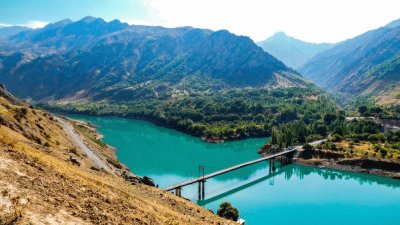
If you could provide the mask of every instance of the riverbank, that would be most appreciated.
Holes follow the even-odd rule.
[[[83,112],[71,110],[67,110],[62,108],[55,107],[51,107],[47,105],[43,105],[39,106],[46,110],[56,114],[63,115],[67,114],[76,115],[92,116],[101,117],[116,117],[126,119],[139,120],[149,122],[155,125],[166,128],[181,132],[190,136],[198,138],[205,142],[215,144],[235,141],[248,139],[253,138],[267,138],[271,135],[268,131],[265,135],[248,133],[236,134],[220,137],[208,137],[201,134],[203,133],[198,130],[189,129],[186,127],[182,127],[177,124],[173,124],[164,122],[159,120],[147,117],[139,116],[123,115],[115,113],[100,114],[100,115]],[[85,124],[93,129],[97,128],[94,124]],[[102,134],[98,133],[101,140]]]
[[[369,174],[386,177],[396,179],[400,179],[400,172],[387,170],[376,168],[367,168],[362,165],[363,159],[344,159],[340,160],[330,159],[310,159],[298,158],[295,162],[296,164],[310,166],[323,169],[324,168],[340,170],[345,171],[355,172]],[[398,162],[398,168],[400,168],[400,162]]]

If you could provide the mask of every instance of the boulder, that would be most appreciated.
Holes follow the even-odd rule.
[[[146,185],[155,187],[156,186],[153,180],[153,179],[150,178],[146,176],[145,175],[142,179],[142,183]]]

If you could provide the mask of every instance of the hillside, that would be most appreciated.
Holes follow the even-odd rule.
[[[207,81],[205,89],[219,89],[226,87],[302,86],[309,85],[302,77],[272,56],[266,53],[247,37],[237,36],[224,30],[218,31],[203,30],[187,27],[169,29],[160,27],[130,26],[115,20],[108,23],[99,18],[87,17],[77,22],[65,20],[49,25],[41,29],[19,33],[7,39],[4,50],[0,55],[0,80],[17,96],[38,101],[61,100],[72,99],[130,101],[135,100],[137,89],[144,87],[164,98],[171,95],[184,82],[193,78]],[[186,91],[190,93],[197,88],[192,84]]]
[[[335,91],[354,96],[358,96],[366,94],[374,96],[379,93],[389,91],[398,83],[400,78],[397,67],[398,61],[398,53],[400,50],[400,28],[395,21],[387,26],[374,30],[368,32],[352,39],[345,41],[330,49],[317,55],[299,70],[304,76],[312,80],[322,87],[329,90]]]
[[[302,41],[294,38],[287,35],[283,32],[279,32],[265,40],[257,43],[261,47],[267,52],[271,54],[283,62],[291,68],[298,69],[306,63],[306,62],[317,54],[333,47],[335,44],[330,44],[324,43],[318,44],[307,42]]]
[[[215,216],[210,212],[186,200],[155,188],[140,183],[140,179],[135,178],[128,181],[117,175],[129,173],[125,167],[116,161],[112,150],[97,140],[93,130],[85,124],[69,121],[76,127],[75,131],[84,141],[102,160],[113,163],[107,163],[116,174],[106,172],[96,167],[94,162],[78,147],[67,133],[59,118],[40,110],[10,104],[6,99],[0,96],[0,224],[169,224],[226,224],[230,223]]]
[[[367,88],[360,93],[367,94],[373,94],[376,102],[382,105],[393,106],[399,106],[400,104],[400,52],[393,57],[376,66],[372,68],[364,75],[364,79],[360,82],[354,81],[354,85],[361,83]]]

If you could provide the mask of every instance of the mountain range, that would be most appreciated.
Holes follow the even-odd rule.
[[[0,38],[5,38],[9,36],[11,36],[24,31],[31,30],[32,30],[31,28],[23,26],[7,26],[5,27],[0,27]]]
[[[304,65],[307,61],[317,54],[333,47],[335,44],[321,43],[319,44],[307,42],[291,37],[287,35],[283,32],[279,32],[265,40],[257,43],[261,47],[267,52],[271,54],[276,57],[290,67],[297,69]]]
[[[131,26],[116,20],[107,22],[100,18],[87,17],[75,22],[67,19],[48,25],[41,29],[29,30],[10,36],[1,41],[0,64],[0,80],[17,96],[38,101],[78,100],[82,99],[120,101],[129,101],[146,96],[150,98],[169,98],[179,93],[186,95],[196,91],[219,90],[225,88],[279,86],[289,87],[294,86],[306,86],[311,84],[283,63],[260,48],[248,37],[234,35],[226,30],[214,31],[189,27],[169,28],[146,26]]]
[[[163,100],[235,88],[286,87],[308,87],[313,84],[306,80],[302,75],[324,89],[354,97],[361,96],[372,96],[379,103],[393,105],[399,104],[399,80],[400,20],[394,21],[385,26],[337,44],[317,44],[305,42],[288,36],[281,32],[258,44],[260,48],[248,37],[235,35],[225,30],[215,31],[190,27],[170,28],[151,26],[128,25],[117,20],[107,22],[100,18],[87,17],[75,22],[67,19],[48,25],[40,29],[25,29],[3,36],[0,40],[0,79],[16,96],[41,102],[96,101],[128,102],[146,99]],[[300,73],[289,67],[297,69]]]
[[[354,38],[347,40],[336,45],[332,48],[318,54],[310,60],[303,66],[299,70],[305,77],[313,81],[322,88],[335,92],[343,93],[352,96],[372,96],[383,104],[399,104],[399,99],[398,90],[400,79],[399,61],[400,43],[400,21],[394,21],[386,26],[373,30],[367,32]]]

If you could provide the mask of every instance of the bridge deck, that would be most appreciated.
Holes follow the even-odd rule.
[[[261,158],[247,162],[234,166],[221,170],[214,172],[204,176],[204,177],[197,178],[190,180],[186,181],[182,183],[164,188],[165,191],[169,191],[198,182],[204,180],[223,174],[228,172],[242,168],[259,162],[264,161],[283,155],[287,154],[291,152],[297,151],[299,147],[292,148],[294,149],[284,151],[273,155],[271,155]]]
[[[164,188],[165,191],[170,191],[179,188],[205,180],[222,174],[242,168],[259,162],[264,161],[283,155],[287,154],[291,152],[294,152],[302,148],[302,146],[297,146],[292,149],[288,150],[278,153],[261,158],[247,162],[234,166],[221,170],[214,172],[203,177],[201,177],[186,181],[182,183],[174,185]],[[317,145],[321,143],[327,139],[322,139],[324,140],[320,140],[309,143],[311,145]]]

